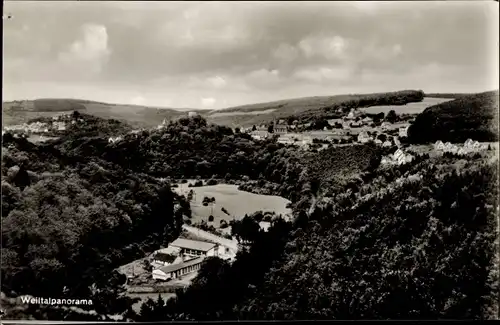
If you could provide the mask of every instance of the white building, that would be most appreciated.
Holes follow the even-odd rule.
[[[440,140],[438,140],[434,145],[435,150],[437,150],[441,151],[445,149],[445,147],[444,143]]]
[[[381,129],[385,131],[389,130],[391,128],[391,124],[387,122],[383,122],[381,125]]]
[[[205,257],[201,256],[196,258],[186,261],[182,263],[167,265],[153,270],[152,275],[153,279],[167,281],[172,279],[176,279],[185,275],[199,270]]]
[[[372,139],[368,134],[366,131],[363,131],[358,134],[358,136],[357,141],[361,143],[366,143],[372,140]]]
[[[226,259],[233,259],[238,251],[238,245],[237,241],[221,237],[198,228],[190,226],[183,224],[182,229],[187,231],[204,240],[211,242],[217,243],[219,248],[217,254],[219,258]]]
[[[180,254],[196,256],[217,256],[218,249],[218,245],[214,243],[205,242],[181,238],[177,238],[174,242],[170,243],[169,247],[175,247],[180,248]]]
[[[409,126],[405,126],[407,127],[403,127],[399,128],[399,136],[402,137],[406,137],[408,136],[408,132]]]
[[[271,223],[270,222],[262,221],[258,223],[260,224],[259,225],[261,229],[265,232],[267,232],[271,225]]]
[[[381,145],[384,147],[391,147],[392,145],[391,141],[387,140]]]
[[[301,140],[302,145],[309,145],[313,143],[313,138],[310,136],[305,136],[303,137],[302,138],[302,142]]]

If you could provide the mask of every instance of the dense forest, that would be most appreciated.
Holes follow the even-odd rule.
[[[349,319],[483,319],[497,317],[497,275],[494,264],[495,216],[498,210],[496,169],[477,157],[458,166],[452,165],[458,158],[449,156],[435,159],[422,157],[411,164],[364,174],[355,188],[351,182],[324,199],[310,215],[301,212],[293,225],[274,224],[269,232],[256,236],[250,250],[241,253],[232,266],[218,260],[208,261],[192,286],[165,304],[150,301],[143,306],[138,320],[145,321],[169,319],[182,320],[217,320],[238,319],[242,320]]]
[[[481,155],[461,157],[450,154],[440,157],[418,156],[409,164],[390,167],[380,165],[381,158],[397,148],[380,148],[372,144],[335,147],[319,152],[303,151],[277,144],[274,140],[256,141],[227,127],[209,124],[200,116],[172,121],[163,128],[132,133],[126,124],[76,113],[67,118],[75,120],[59,139],[36,145],[5,133],[2,145],[2,293],[10,297],[26,294],[47,296],[92,297],[96,304],[90,308],[100,315],[120,314],[131,320],[324,319],[346,319],[489,318],[495,312],[496,274],[492,268],[494,254],[495,216],[498,210],[497,170]],[[169,190],[172,183],[180,179],[197,178],[239,181],[243,190],[284,196],[291,200],[295,218],[293,222],[274,219],[268,232],[259,231],[251,216],[234,225],[233,234],[244,240],[246,249],[239,251],[235,262],[231,264],[216,258],[207,259],[191,287],[177,292],[177,297],[166,301],[147,301],[138,316],[131,309],[132,300],[122,297],[124,278],[115,272],[116,267],[141,257],[178,236],[184,215],[190,215],[189,203]],[[92,315],[46,308],[32,308],[8,314],[12,318],[91,320],[102,319]],[[113,143],[107,140],[118,135],[123,138]]]
[[[130,299],[119,296],[125,279],[113,270],[118,266],[144,256],[144,254],[177,237],[180,232],[183,216],[190,213],[189,206],[183,197],[179,197],[171,191],[168,184],[162,183],[147,175],[128,172],[102,161],[81,163],[65,159],[63,154],[34,145],[23,139],[13,139],[4,136],[2,154],[2,251],[1,280],[2,292],[9,297],[28,295],[48,297],[86,298],[94,301],[92,308],[100,314],[122,313],[128,309],[131,303]],[[46,317],[36,313],[41,319]]]
[[[408,140],[412,143],[424,143],[435,142],[439,140],[446,142],[448,141],[454,143],[463,142],[470,138],[479,141],[498,141],[498,101],[499,95],[498,91],[462,96],[454,100],[435,105],[427,108],[419,115],[410,127],[408,131]]]

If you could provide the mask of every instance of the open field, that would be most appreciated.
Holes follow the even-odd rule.
[[[425,97],[421,102],[409,103],[405,105],[390,105],[372,106],[367,108],[363,108],[360,110],[370,113],[374,114],[382,112],[386,115],[390,110],[394,110],[398,114],[406,113],[407,114],[419,114],[428,107],[435,105],[452,100],[454,98],[443,98]]]
[[[241,219],[247,214],[251,214],[257,211],[273,211],[278,215],[287,215],[293,212],[285,206],[291,201],[278,196],[261,195],[238,190],[237,185],[220,184],[212,186],[192,187],[188,187],[187,184],[179,184],[179,187],[173,189],[178,193],[185,195],[192,189],[195,194],[191,203],[192,214],[193,216],[192,222],[208,221],[210,215],[214,215],[214,222],[208,223],[218,227],[221,220],[229,221],[235,219]],[[215,204],[210,204],[206,206],[201,205],[205,196],[210,198],[215,197]],[[228,215],[221,210],[222,208],[226,209],[230,215]]]

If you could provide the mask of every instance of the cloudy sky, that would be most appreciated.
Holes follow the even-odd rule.
[[[307,96],[419,89],[429,92],[479,92],[498,88],[498,3],[491,1],[465,2],[262,2],[52,2],[4,1],[4,13],[14,17],[3,20],[3,100],[28,99],[48,97],[79,98],[110,102],[183,108],[221,108],[244,104]]]

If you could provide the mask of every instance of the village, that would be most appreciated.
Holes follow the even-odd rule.
[[[285,124],[284,120],[275,120],[272,124],[272,128],[267,125],[261,125],[250,128],[242,128],[240,132],[250,134],[254,140],[263,140],[275,137],[277,142],[286,145],[293,145],[307,150],[312,148],[314,144],[322,144],[319,149],[324,149],[329,145],[347,145],[357,143],[364,143],[373,142],[378,145],[389,147],[395,145],[399,147],[401,146],[400,138],[406,137],[409,124],[409,119],[392,123],[386,121],[375,123],[373,119],[357,109],[353,109],[348,114],[341,118],[335,119],[327,119],[328,125],[319,130],[311,130],[311,123],[299,124],[296,120],[290,125]]]

